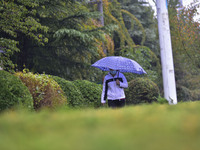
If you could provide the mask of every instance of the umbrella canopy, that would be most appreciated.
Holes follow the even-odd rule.
[[[6,53],[2,50],[0,50],[0,53]]]
[[[145,70],[135,61],[134,60],[119,56],[108,56],[110,57],[106,57],[99,60],[93,64],[92,63],[92,67],[95,67],[100,69],[104,71],[109,71],[111,69],[115,70],[119,70],[121,72],[127,72],[139,74],[146,74]]]

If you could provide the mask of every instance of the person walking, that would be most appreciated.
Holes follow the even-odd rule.
[[[109,73],[105,76],[103,83],[103,86],[101,98],[101,102],[104,106],[106,102],[107,99],[108,101],[108,106],[112,108],[117,108],[124,107],[125,105],[125,95],[124,88],[128,88],[128,84],[126,79],[124,75],[118,71],[116,70],[110,69]]]

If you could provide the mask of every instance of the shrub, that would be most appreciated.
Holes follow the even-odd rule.
[[[32,109],[33,107],[33,99],[27,87],[22,83],[20,79],[13,75],[5,71],[1,70],[0,73],[0,111],[10,108],[16,105],[20,105],[29,109]]]
[[[168,102],[168,100],[163,97],[162,97],[159,95],[157,99],[157,102],[160,104],[167,104]]]
[[[179,102],[182,101],[193,101],[200,100],[200,90],[198,89],[196,89],[192,90],[184,86],[182,86],[178,84],[177,87],[177,98]]]
[[[178,84],[177,87],[177,97],[178,101],[188,101],[192,100],[191,92],[190,89],[189,89],[184,86],[182,86]]]
[[[62,94],[64,93],[58,84],[58,83],[48,76],[44,74],[34,74],[30,72],[27,73],[23,72],[17,72],[16,75],[23,81],[28,88],[33,97],[34,107],[35,110],[39,109],[43,107],[52,108],[66,104],[66,97]]]
[[[82,94],[84,98],[84,100],[83,105],[85,106],[92,107],[96,107],[94,108],[100,107],[101,103],[101,92],[102,90],[101,85],[85,80],[76,80],[72,82],[78,87]]]
[[[76,87],[72,81],[69,81],[57,76],[51,76],[60,86],[64,92],[66,96],[68,101],[68,105],[74,107],[81,107],[83,105],[84,99],[83,95],[82,94],[78,88]]]
[[[194,101],[198,100],[199,102],[200,98],[200,89],[195,89],[197,90],[192,90],[191,93],[193,102]]]
[[[145,78],[136,78],[136,79],[129,82],[129,87],[126,91],[126,94],[127,104],[134,104],[147,103],[151,103],[155,101],[157,101],[157,99],[159,95],[159,91],[158,87],[154,82],[149,79]]]

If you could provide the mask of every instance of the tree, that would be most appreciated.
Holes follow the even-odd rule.
[[[137,0],[119,0],[119,4],[120,2],[122,6],[122,9],[127,11],[131,14],[137,18],[137,20],[132,20],[131,17],[124,14],[123,17],[125,24],[131,37],[137,46],[138,45],[143,45],[148,47],[157,55],[159,55],[159,51],[158,49],[159,45],[157,33],[157,21],[154,15],[154,11],[148,3],[146,2],[141,1]],[[140,24],[137,23],[139,20]],[[143,28],[143,29],[140,27],[141,25]],[[134,26],[131,25],[134,24]],[[145,37],[145,42],[144,40]]]
[[[131,18],[132,27],[134,25],[133,20],[135,20],[137,25],[141,28],[139,29],[143,31],[143,27],[139,20],[133,15],[127,11],[122,9],[121,4],[116,0],[111,1],[105,0],[103,0],[104,14],[104,21],[105,25],[110,24],[115,24],[118,26],[118,30],[115,30],[113,37],[115,45],[115,49],[120,49],[127,46],[130,47],[136,46],[130,35],[125,25],[123,14],[125,14]],[[143,41],[144,43],[145,39],[145,32],[143,32],[142,42]],[[97,6],[94,5],[93,10],[97,9]]]
[[[88,68],[90,67],[91,63],[95,58],[99,58],[104,56],[102,44],[102,40],[104,42],[104,46],[108,48],[108,52],[112,54],[114,49],[113,43],[109,34],[116,26],[107,26],[103,27],[98,23],[96,18],[100,17],[98,12],[90,12],[88,8],[82,4],[79,3],[72,0],[71,1],[63,0],[58,0],[54,1],[46,0],[37,7],[37,15],[42,25],[48,26],[49,30],[45,35],[48,37],[49,41],[46,45],[42,46],[38,46],[34,43],[27,39],[26,43],[26,48],[22,49],[24,54],[23,59],[19,54],[18,59],[23,60],[23,63],[32,71],[41,73],[44,72],[48,74],[56,75],[70,80],[76,79],[80,79],[88,77],[90,72]],[[19,70],[22,70],[24,64],[20,64]]]
[[[199,61],[200,57],[199,48],[200,47],[199,40],[199,34],[200,32],[199,23],[194,20],[194,17],[197,13],[196,8],[194,7],[183,8],[182,10],[177,12],[178,1],[175,2],[177,3],[173,2],[169,3],[169,8],[170,26],[172,42],[173,55],[174,57],[175,72],[177,87],[177,93],[179,101],[181,100],[185,101],[192,100],[199,100],[200,96],[199,92],[200,86],[200,77],[199,79],[200,71],[200,65]]]
[[[1,60],[3,61],[4,68],[8,70],[10,69],[14,69],[15,66],[10,59],[10,58],[15,52],[19,52],[24,44],[23,41],[24,38],[32,39],[38,44],[39,44],[43,45],[48,39],[43,36],[43,32],[47,32],[48,28],[46,26],[42,26],[35,17],[36,13],[35,9],[38,5],[38,1],[29,0],[25,1],[21,0],[2,0],[0,3],[0,21],[1,19],[0,26],[0,44],[1,50],[2,48],[5,53],[1,56]]]

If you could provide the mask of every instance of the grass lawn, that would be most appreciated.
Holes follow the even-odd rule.
[[[0,114],[0,150],[200,150],[200,102],[189,102],[187,103],[179,103],[176,105],[158,104],[135,106],[131,106],[120,109],[108,109],[110,108],[92,109],[61,110],[54,112],[47,111],[35,112],[31,112],[19,110],[4,112]]]

